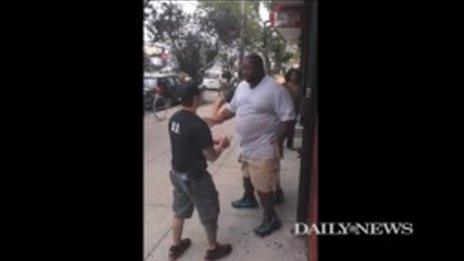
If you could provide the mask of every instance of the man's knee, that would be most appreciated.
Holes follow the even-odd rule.
[[[175,218],[182,219],[190,219],[193,213],[194,207],[193,203],[187,202],[181,202],[175,201],[173,205],[173,210],[175,214]]]

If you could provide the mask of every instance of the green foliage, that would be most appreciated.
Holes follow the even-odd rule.
[[[262,29],[259,23],[259,1],[244,1],[244,18],[242,15],[240,1],[217,1],[199,0],[199,8],[205,12],[204,20],[209,20],[204,24],[208,24],[213,29],[210,31],[217,34],[222,44],[230,46],[240,39],[240,30],[244,21],[245,26],[243,29],[243,37],[245,49],[252,50],[255,44],[261,36]]]
[[[207,27],[195,16],[191,16],[185,13],[180,6],[181,2],[162,2],[159,8],[146,8],[145,23],[146,28],[154,35],[153,42],[163,42],[170,45],[172,53],[176,59],[179,69],[187,73],[194,80],[201,83],[206,70],[212,66],[219,49],[218,41],[212,38],[207,31],[201,30]],[[151,2],[155,2],[152,0],[147,3],[148,7]]]
[[[235,60],[234,54],[241,44],[246,52],[255,52],[263,56],[266,68],[275,72],[281,70],[282,65],[290,61],[292,55],[286,51],[286,44],[285,40],[273,33],[273,29],[269,27],[269,23],[264,23],[260,20],[259,11],[260,1],[245,1],[242,14],[241,1],[217,1],[199,0],[197,12],[192,16],[185,14],[180,6],[182,1],[163,1],[159,8],[150,8],[150,4],[155,0],[144,0],[147,12],[145,12],[145,25],[147,30],[151,32],[154,37],[154,42],[163,42],[169,45],[177,61],[180,70],[187,72],[194,80],[202,81],[205,70],[211,67],[216,59],[220,61],[224,69],[230,70]],[[269,0],[263,0],[264,5],[269,10],[273,1]]]

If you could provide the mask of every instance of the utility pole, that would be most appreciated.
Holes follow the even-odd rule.
[[[263,22],[263,56],[265,69],[266,73],[270,73],[271,71],[269,57],[269,47],[268,40],[270,37],[272,32],[269,23],[270,25],[270,21],[268,20]]]
[[[239,66],[241,65],[243,60],[244,54],[244,37],[245,19],[245,1],[243,0],[240,1],[241,13],[241,23],[240,34],[240,38],[239,57]]]

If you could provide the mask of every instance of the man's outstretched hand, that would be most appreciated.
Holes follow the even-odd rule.
[[[217,117],[204,116],[203,119],[208,125],[210,127],[212,127],[213,126],[221,123],[221,121],[219,121]]]
[[[228,110],[224,105],[219,111],[213,111],[213,112],[211,116],[204,116],[203,119],[207,124],[211,127],[215,125],[220,124],[229,119],[235,116],[235,114],[229,111]]]
[[[215,143],[219,148],[224,149],[228,148],[230,145],[231,138],[227,136],[226,137],[222,137],[218,139],[217,140],[217,144],[215,140]]]

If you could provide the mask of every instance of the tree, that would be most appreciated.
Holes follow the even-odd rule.
[[[188,73],[192,79],[201,82],[205,71],[215,63],[216,58],[219,58],[224,70],[231,70],[235,61],[240,45],[243,44],[245,51],[258,53],[263,56],[266,71],[279,71],[282,64],[288,60],[289,55],[285,51],[286,43],[283,39],[276,36],[272,29],[260,20],[259,13],[260,1],[244,1],[245,7],[242,14],[239,1],[211,1],[199,0],[198,12],[191,16],[184,13],[179,4],[172,1],[164,1],[144,0],[145,10],[144,14],[145,18],[144,22],[145,28],[150,37],[152,42],[166,42],[171,48],[171,52],[176,59],[179,69]],[[241,21],[245,21],[245,27],[241,27]],[[242,39],[240,33],[243,28]]]
[[[240,18],[232,9],[234,7],[226,2],[213,2],[201,1],[199,7],[199,12],[196,13],[197,18],[201,21],[202,30],[209,33],[212,36],[218,39],[220,48],[217,57],[218,58],[223,70],[232,70],[233,64],[235,59],[233,54],[238,44],[237,41],[239,37],[240,27]],[[218,8],[219,5],[222,8]]]
[[[241,20],[245,19],[245,26],[243,29],[243,45],[246,52],[254,52],[262,55],[266,72],[279,72],[282,68],[282,64],[289,61],[291,53],[286,52],[286,41],[278,35],[276,31],[269,26],[270,21],[261,21],[259,14],[259,9],[260,1],[246,1],[243,15],[240,6],[240,1],[220,1],[200,0],[199,8],[207,14],[202,17],[206,21],[203,23],[209,27],[205,30],[217,35],[222,45],[220,56],[224,68],[229,68],[233,58],[229,54],[238,48],[240,44],[240,30]],[[264,5],[270,11],[272,1],[266,0],[262,1]]]
[[[145,27],[153,36],[153,42],[166,42],[171,48],[171,52],[177,60],[178,69],[188,73],[191,78],[199,83],[201,83],[206,70],[212,66],[219,50],[219,45],[218,40],[211,36],[205,29],[204,21],[197,16],[192,16],[185,13],[180,7],[178,3],[162,1],[155,9],[152,4],[156,1],[150,0],[146,2],[145,15]]]
[[[263,38],[263,47],[261,50],[265,64],[266,69],[270,72],[277,73],[281,72],[283,64],[288,63],[293,55],[291,52],[287,52],[287,42],[280,34],[276,29],[270,27],[271,21],[263,21],[264,40]],[[283,1],[263,0],[262,3],[264,7],[270,12],[273,5],[277,3]]]
[[[243,16],[242,15],[239,1],[216,1],[200,0],[198,8],[202,11],[200,15],[204,22],[205,30],[216,36],[220,40],[221,48],[219,57],[222,63],[223,69],[227,70],[231,69],[236,59],[234,54],[237,53],[240,46],[240,31],[243,29],[243,45],[247,51],[252,51],[253,46],[259,41],[260,33],[261,29],[259,23],[259,1],[248,1],[244,2],[245,6]],[[245,20],[245,27],[242,28],[242,19]]]
[[[203,12],[206,26],[208,24],[208,29],[213,33],[217,34],[221,42],[226,45],[232,44],[240,38],[241,18],[245,19],[244,40],[248,42],[252,41],[256,36],[256,30],[259,26],[259,1],[244,1],[244,14],[241,13],[240,1],[222,1],[200,0],[198,8]]]
[[[194,80],[198,83],[201,83],[203,79],[205,71],[213,65],[216,57],[218,53],[219,49],[218,43],[208,43],[206,39],[202,38],[205,36],[203,36],[189,32],[182,40],[179,40],[174,43],[175,47],[175,51],[174,54],[176,58],[178,65],[178,69],[187,73]]]
[[[269,68],[273,73],[278,73],[282,71],[282,65],[289,62],[293,55],[293,54],[287,51],[287,42],[275,31],[273,31],[270,37],[274,40],[270,41],[270,45],[269,49],[270,57],[273,62],[273,66]]]

